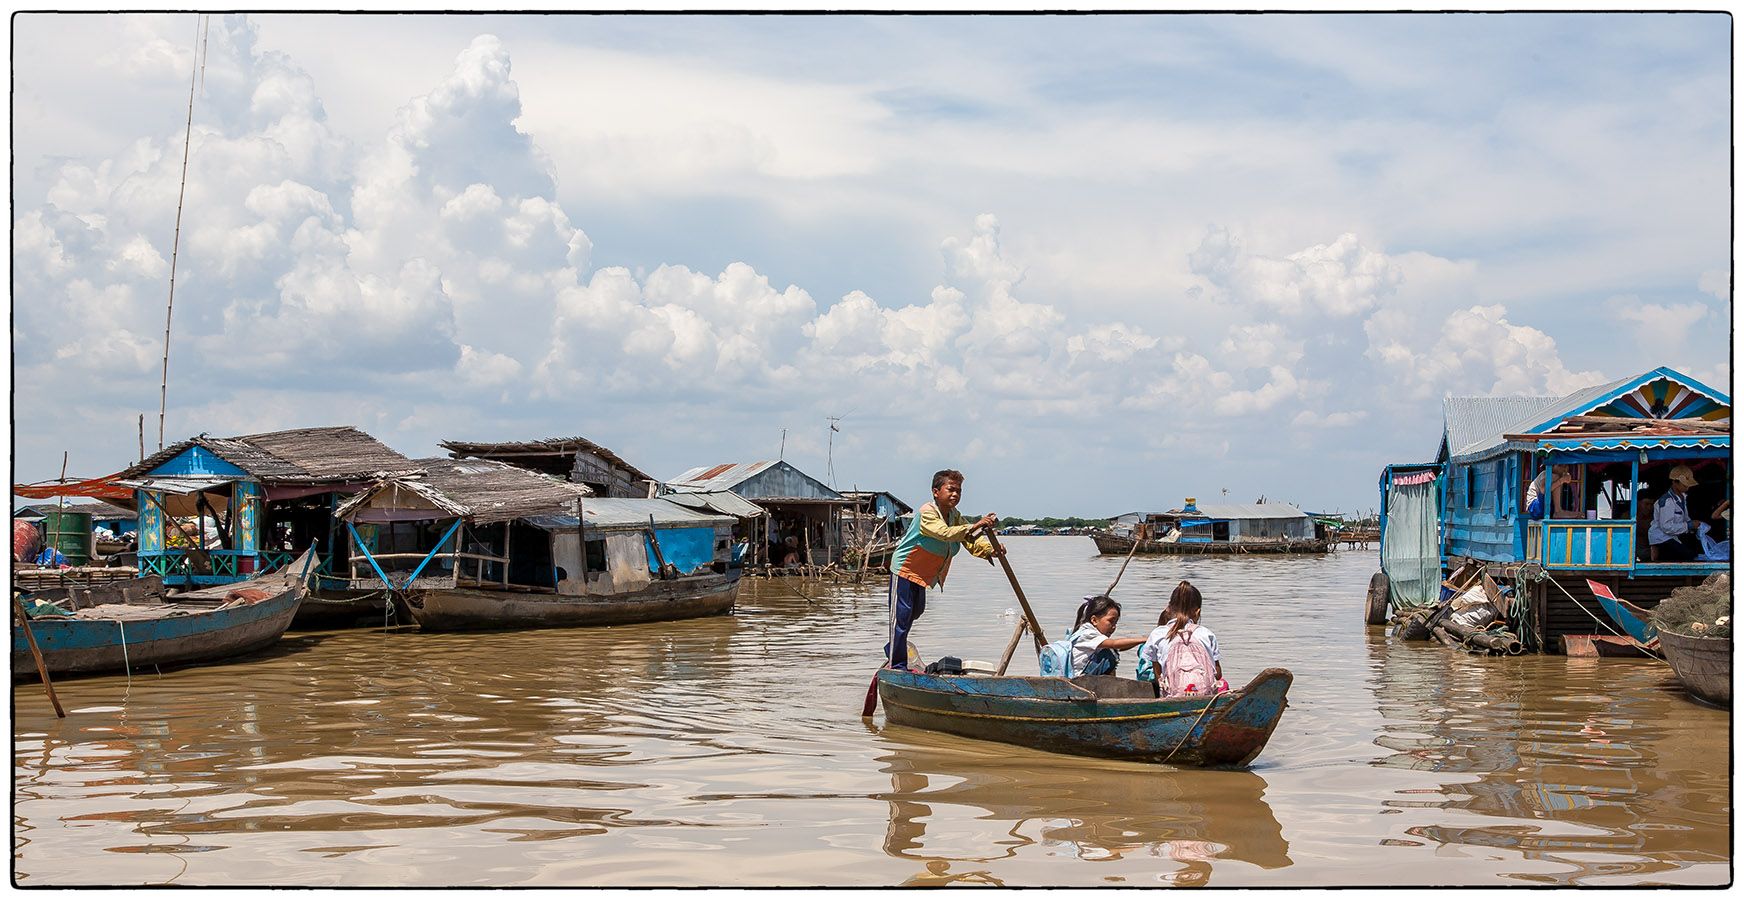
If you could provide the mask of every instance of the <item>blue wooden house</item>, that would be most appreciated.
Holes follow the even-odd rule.
[[[1636,604],[1651,607],[1677,588],[1729,569],[1729,520],[1714,513],[1731,494],[1730,396],[1670,368],[1660,369],[1559,397],[1446,398],[1442,439],[1435,462],[1389,465],[1382,471],[1382,559],[1396,607],[1433,602],[1443,575],[1467,559],[1481,562],[1501,582],[1515,586],[1528,602],[1523,611],[1542,648],[1556,651],[1563,635],[1606,633],[1608,620],[1591,595],[1586,580],[1599,581]],[[1686,466],[1697,480],[1686,501],[1692,518],[1711,542],[1693,562],[1662,559],[1648,536],[1654,504],[1669,489],[1672,470]],[[1528,515],[1528,492],[1533,489],[1544,501],[1538,514]]]
[[[367,487],[379,478],[422,474],[420,466],[354,427],[341,426],[302,429],[226,438],[199,435],[166,448],[112,477],[115,483],[132,488],[138,513],[138,559],[140,576],[160,575],[166,585],[187,587],[231,583],[283,566],[312,545],[322,557],[323,586],[345,569],[346,544],[332,511],[342,499]]]

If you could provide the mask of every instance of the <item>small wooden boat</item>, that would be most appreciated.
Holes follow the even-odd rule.
[[[1659,631],[1660,647],[1679,680],[1691,695],[1712,704],[1729,708],[1731,704],[1731,678],[1732,638],[1700,637],[1669,631]]]
[[[1650,611],[1615,596],[1609,587],[1601,583],[1588,579],[1586,583],[1609,617],[1635,641],[1649,649],[1655,649],[1659,635],[1657,627],[1653,625]]]
[[[1325,553],[1330,550],[1332,542],[1325,539],[1311,539],[1264,541],[1253,540],[1233,541],[1169,541],[1149,539],[1141,540],[1134,551],[1134,538],[1105,531],[1092,531],[1090,535],[1102,555],[1125,555],[1134,552],[1140,554],[1214,555]]]
[[[1287,670],[1269,667],[1242,689],[1207,697],[1158,699],[1151,684],[1115,676],[1035,677],[936,676],[885,668],[877,674],[878,695],[886,707],[886,722],[1061,753],[1200,767],[1245,767],[1261,752],[1281,717],[1293,675]]]
[[[249,580],[181,594],[141,597],[79,606],[66,616],[51,615],[32,617],[29,624],[49,673],[90,673],[199,662],[246,653],[275,643],[287,628],[304,597],[313,554],[307,553],[285,569]],[[14,676],[35,675],[36,669],[21,623],[13,623],[12,670]]]
[[[731,568],[726,574],[709,573],[648,582],[645,587],[625,592],[592,596],[546,592],[522,592],[463,588],[412,589],[404,595],[411,614],[422,630],[437,631],[505,629],[609,625],[703,617],[730,613],[735,606],[740,570]]]

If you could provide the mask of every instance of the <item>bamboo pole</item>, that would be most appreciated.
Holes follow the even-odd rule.
[[[166,307],[166,319],[162,368],[160,387],[159,450],[164,448],[164,423],[167,398],[167,380],[176,268],[179,254],[179,233],[185,197],[189,151],[191,144],[191,123],[198,66],[190,77],[190,94],[184,143],[184,153],[172,248],[172,256],[169,274],[169,295]],[[197,15],[196,30],[198,37],[201,20]]]
[[[66,714],[55,692],[43,658],[20,600],[15,593],[13,599],[13,608],[23,631],[32,654],[38,671],[58,718],[65,718]]]

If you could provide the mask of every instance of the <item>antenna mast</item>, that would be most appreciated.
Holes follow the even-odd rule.
[[[164,423],[167,400],[167,377],[176,268],[179,251],[179,232],[185,196],[189,150],[191,142],[191,125],[196,83],[204,63],[196,50],[194,64],[190,79],[190,94],[184,140],[184,154],[172,246],[172,256],[169,280],[169,294],[166,306],[166,319],[162,373],[160,384],[159,450],[164,447]],[[196,16],[196,40],[200,38],[204,16]]]

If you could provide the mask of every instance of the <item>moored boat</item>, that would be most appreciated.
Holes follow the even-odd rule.
[[[1269,667],[1241,689],[1207,697],[1159,699],[1150,683],[1113,676],[1082,676],[1077,678],[946,676],[885,669],[877,674],[877,688],[889,723],[1069,754],[1203,767],[1244,767],[1262,751],[1287,705],[1286,695],[1293,678],[1288,670]]]
[[[661,498],[595,498],[588,487],[493,460],[419,460],[429,475],[421,480],[382,480],[335,510],[351,537],[355,587],[393,594],[423,630],[437,631],[590,626],[690,618],[728,613],[733,609],[741,570],[731,563],[733,517],[687,507]]]
[[[181,594],[126,598],[121,602],[99,602],[70,610],[70,614],[32,616],[28,624],[50,674],[103,672],[209,661],[257,650],[276,642],[286,629],[305,595],[312,552],[307,552],[289,567],[245,581]],[[21,623],[13,623],[11,668],[15,677],[33,675],[37,670]]]
[[[1731,679],[1732,641],[1730,637],[1698,637],[1661,629],[1659,633],[1660,647],[1678,679],[1690,694],[1709,703],[1729,708],[1731,704]]]
[[[1139,540],[1139,546],[1134,550],[1134,538],[1103,531],[1093,531],[1090,535],[1102,555],[1144,554],[1217,555],[1327,553],[1331,547],[1331,541],[1323,539],[1264,541],[1189,541]]]
[[[1615,595],[1609,587],[1599,582],[1588,579],[1587,586],[1610,618],[1627,633],[1629,638],[1648,649],[1656,648],[1660,632],[1652,622],[1652,615],[1649,611]]]
[[[709,573],[650,583],[641,588],[617,594],[584,596],[550,593],[508,593],[500,591],[459,588],[410,591],[406,595],[406,605],[422,630],[439,631],[610,625],[704,617],[731,613],[736,601],[740,569],[723,574]]]

